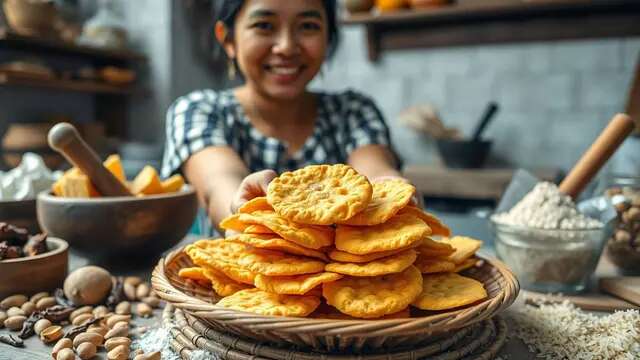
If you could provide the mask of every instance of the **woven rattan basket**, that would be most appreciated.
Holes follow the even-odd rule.
[[[464,274],[483,283],[489,298],[465,308],[443,312],[414,311],[411,318],[383,320],[340,320],[267,316],[223,308],[213,304],[219,299],[210,288],[206,288],[177,276],[180,268],[194,266],[189,257],[180,249],[171,253],[157,265],[152,274],[152,286],[158,295],[172,305],[201,320],[211,328],[223,332],[230,332],[245,338],[285,345],[292,344],[320,351],[341,351],[346,350],[357,351],[384,347],[389,348],[414,346],[424,343],[429,337],[465,327],[496,315],[510,305],[515,299],[519,291],[519,284],[509,269],[502,263],[493,259],[485,259],[480,266],[467,270]]]

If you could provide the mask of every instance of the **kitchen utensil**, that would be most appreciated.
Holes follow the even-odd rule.
[[[64,122],[55,125],[49,132],[48,137],[49,145],[55,150],[62,154],[67,160],[86,174],[102,196],[132,196],[131,192],[110,172],[105,168],[97,155],[87,144],[81,137],[73,125]]]
[[[546,303],[560,303],[564,301],[569,301],[574,305],[584,310],[591,311],[601,311],[610,312],[633,309],[640,309],[639,307],[631,303],[613,296],[605,294],[592,292],[588,293],[571,295],[557,295],[546,293],[547,294],[523,290],[522,293],[527,303],[535,305],[541,302]]]
[[[601,278],[599,281],[599,285],[601,290],[618,297],[637,305],[640,305],[640,277],[628,277],[620,276],[618,277],[613,277]]]
[[[38,255],[27,257],[5,260],[0,261],[0,299],[15,294],[20,294],[31,295],[43,291],[50,291],[61,286],[67,274],[68,268],[68,246],[67,242],[61,239],[52,237],[46,239],[49,250],[48,252]]]
[[[472,140],[477,141],[481,139],[482,134],[488,125],[493,119],[499,108],[496,102],[490,102],[486,108],[480,120],[476,126],[475,130],[473,131]]]
[[[619,113],[615,115],[607,126],[580,159],[561,183],[559,187],[560,191],[570,196],[575,199],[629,134],[634,130],[635,125],[632,119],[626,114]],[[537,178],[529,173],[525,170],[519,169],[515,174],[496,209],[496,213],[504,212],[509,210],[527,194],[533,189],[538,182]]]

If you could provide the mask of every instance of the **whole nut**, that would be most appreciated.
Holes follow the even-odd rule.
[[[118,337],[127,337],[129,334],[129,328],[127,327],[116,327],[108,331],[104,338],[105,339],[107,340]]]
[[[6,311],[6,312],[9,317],[16,316],[26,316],[25,312],[19,307],[11,307],[11,308]]]
[[[70,313],[69,317],[70,321],[72,321],[78,316],[84,314],[92,314],[93,308],[94,307],[88,306],[84,306],[77,309]]]
[[[131,301],[135,301],[136,299],[136,286],[125,282],[123,285],[123,291],[127,300]]]
[[[112,328],[114,324],[118,323],[116,322],[124,321],[129,322],[131,319],[131,315],[113,315],[108,318],[106,323],[109,328]]]
[[[129,276],[124,279],[124,284],[129,284],[135,287],[142,283],[143,280],[140,277],[136,276]]]
[[[151,289],[149,284],[147,283],[142,283],[137,286],[136,291],[136,299],[140,300],[148,296],[149,296],[150,292]]]
[[[104,337],[108,331],[109,330],[106,326],[96,325],[91,325],[87,330],[87,332],[99,334]]]
[[[631,236],[628,231],[622,230],[617,230],[615,233],[615,240],[621,242],[628,242],[631,240]]]
[[[40,292],[35,294],[28,300],[31,302],[35,304],[37,304],[38,301],[43,298],[48,297],[50,296],[48,292]]]
[[[22,310],[25,314],[25,316],[29,316],[30,315],[36,310],[36,306],[34,302],[28,301],[29,302],[25,302],[21,307]]]
[[[99,305],[101,306],[97,306],[94,310],[93,308],[93,313],[94,317],[103,317],[109,313],[109,309],[105,306],[103,305]]]
[[[129,322],[125,321],[121,321],[114,324],[111,329],[116,329],[122,327],[127,328],[128,330],[129,326]]]
[[[114,348],[107,353],[107,359],[110,360],[127,360],[129,355],[129,347],[127,347],[123,345],[119,345]]]
[[[76,349],[79,358],[84,360],[89,359],[95,356],[97,351],[97,347],[93,343],[87,342],[79,344],[79,345]]]
[[[153,313],[153,309],[147,304],[143,302],[142,303],[138,303],[136,306],[136,313],[140,316],[144,317],[148,317],[152,315]]]
[[[67,348],[63,348],[65,349],[62,349],[57,353],[56,360],[73,360],[76,358],[74,353],[72,349]]]
[[[61,338],[55,345],[52,350],[52,356],[55,360],[57,356],[57,355],[61,350],[66,349],[72,349],[72,340],[68,338]]]
[[[91,313],[84,313],[86,314],[81,314],[76,316],[74,320],[73,318],[72,325],[76,326],[81,325],[88,321],[88,320],[93,319],[93,314]]]
[[[127,337],[113,337],[115,338],[108,339],[104,344],[105,350],[109,351],[120,345],[123,345],[129,348],[132,340]]]
[[[64,333],[62,327],[57,325],[53,325],[43,330],[40,334],[40,338],[43,342],[47,343],[51,343],[58,340],[63,337]]]
[[[144,354],[135,355],[134,360],[160,360],[161,358],[161,353],[158,351],[154,352]]]
[[[38,310],[44,310],[57,304],[56,298],[52,297],[47,297],[40,299],[36,304],[37,311]]]
[[[43,330],[53,325],[52,324],[48,319],[39,319],[34,325],[34,332],[38,335],[40,335]]]
[[[19,307],[23,304],[28,301],[28,299],[25,295],[19,294],[15,294],[17,295],[13,295],[6,298],[0,302],[0,308],[4,310],[6,310],[12,307]]]
[[[104,340],[103,336],[99,334],[90,332],[85,332],[77,335],[73,340],[73,346],[76,347],[83,343],[89,342],[93,344],[97,347],[97,346],[101,346]]]
[[[5,320],[7,320],[8,316],[5,311],[0,311],[0,327],[1,329],[4,325]]]
[[[4,322],[4,326],[9,330],[16,331],[21,329],[26,318],[25,316],[11,316],[13,317],[8,317]]]
[[[153,308],[157,308],[160,306],[160,302],[161,300],[155,297],[150,296],[142,299],[141,301],[146,304]]]
[[[123,301],[118,304],[115,309],[115,313],[121,315],[127,315],[131,314],[131,303],[127,301]]]

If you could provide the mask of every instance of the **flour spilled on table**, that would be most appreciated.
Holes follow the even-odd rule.
[[[134,341],[131,346],[132,350],[141,349],[146,353],[160,351],[162,355],[162,360],[180,360],[181,358],[177,353],[173,351],[170,344],[172,337],[168,329],[164,327],[159,327],[150,330],[140,336],[140,338]],[[215,355],[203,350],[196,350],[191,352],[191,360],[203,360],[212,359],[217,360],[220,358]]]
[[[640,352],[640,312],[636,310],[619,311],[609,315],[599,316],[581,310],[567,300],[561,303],[545,304],[540,302],[533,305],[527,305],[509,310],[509,316],[515,326],[513,330],[516,336],[522,340],[528,347],[530,351],[538,353],[537,358],[553,360],[559,359],[582,360],[630,360],[637,359]]]

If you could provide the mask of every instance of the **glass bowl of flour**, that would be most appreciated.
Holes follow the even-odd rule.
[[[597,207],[590,205],[589,211],[580,211],[571,198],[559,192],[558,188],[553,183],[543,182],[539,184],[509,211],[492,215],[490,223],[494,234],[496,251],[499,258],[508,265],[516,275],[523,288],[535,291],[557,293],[575,293],[585,290],[596,267],[606,240],[611,232],[611,227],[599,219]]]

